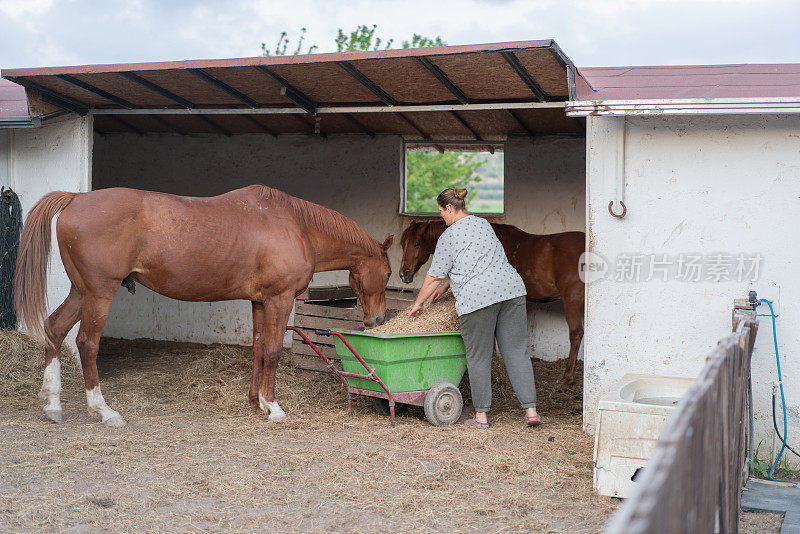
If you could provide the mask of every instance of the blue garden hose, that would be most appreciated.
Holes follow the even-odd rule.
[[[774,310],[770,301],[763,299],[758,300],[767,304],[770,310],[772,321],[773,336],[778,376],[778,380],[781,396],[783,415],[783,423],[784,431],[782,437],[778,431],[776,425],[776,432],[782,444],[780,451],[773,463],[768,474],[770,480],[782,482],[798,482],[787,480],[777,479],[773,477],[773,472],[787,447],[787,443],[788,438],[787,433],[788,428],[786,407],[785,400],[777,341],[777,337]],[[773,422],[774,420],[774,399],[773,401]],[[794,450],[789,447],[790,451],[797,454]]]

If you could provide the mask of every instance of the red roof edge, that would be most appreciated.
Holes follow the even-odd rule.
[[[196,60],[138,63],[105,64],[74,66],[24,68],[1,70],[0,75],[10,77],[64,74],[78,74],[176,69],[233,67],[262,65],[266,66],[343,61],[354,61],[383,58],[396,58],[460,54],[473,52],[546,48],[555,44],[551,38],[546,40],[517,41],[481,44],[387,50],[360,52],[329,53],[289,56],[276,56],[207,60]]]

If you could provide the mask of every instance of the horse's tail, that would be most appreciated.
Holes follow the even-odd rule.
[[[44,323],[47,306],[46,291],[46,275],[51,243],[51,223],[54,216],[66,207],[78,193],[56,191],[47,194],[33,206],[25,221],[19,246],[14,280],[13,301],[17,317],[22,318],[31,336],[51,345],[45,334]]]

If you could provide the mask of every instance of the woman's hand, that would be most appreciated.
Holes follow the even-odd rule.
[[[409,317],[414,318],[422,312],[424,303],[428,302],[430,298],[442,280],[428,275],[427,274],[413,306],[409,311]]]

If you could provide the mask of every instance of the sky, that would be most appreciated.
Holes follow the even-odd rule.
[[[273,47],[283,30],[294,44],[302,27],[307,28],[306,44],[317,44],[319,52],[335,51],[334,38],[339,28],[349,31],[361,24],[377,25],[377,35],[400,42],[416,33],[431,37],[439,35],[450,45],[553,38],[578,67],[609,66],[751,63],[800,63],[800,2],[796,0],[614,0],[434,0],[372,1],[170,0],[85,1],[67,0],[0,0],[0,69],[9,68],[260,56],[262,41]]]

